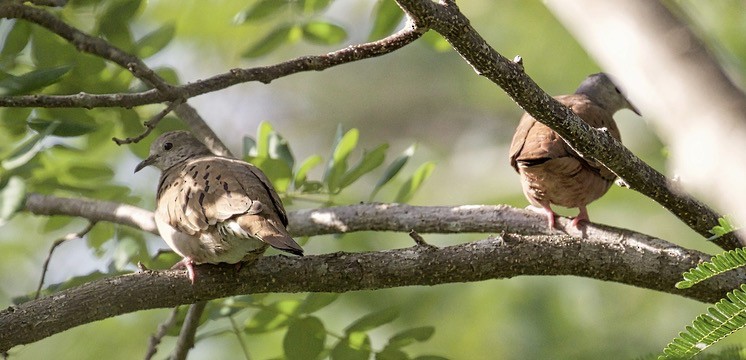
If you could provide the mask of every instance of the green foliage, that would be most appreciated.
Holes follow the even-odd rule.
[[[693,321],[692,325],[686,327],[686,332],[682,332],[663,350],[664,354],[658,359],[689,359],[713,344],[746,326],[746,283],[739,288],[728,293],[726,299],[722,299],[712,307],[708,308],[709,313],[701,314]]]
[[[53,68],[34,70],[19,76],[15,76],[5,73],[0,73],[0,95],[17,95],[26,94],[57,82],[66,74],[70,71],[71,66],[59,66]]]
[[[354,321],[344,329],[342,334],[337,334],[327,326],[317,313],[333,304],[341,294],[327,293],[309,293],[305,298],[270,301],[268,296],[262,295],[239,296],[210,302],[206,311],[206,319],[218,322],[228,320],[233,328],[213,330],[197,335],[198,341],[208,338],[232,333],[244,342],[243,334],[251,334],[250,339],[255,338],[259,335],[284,330],[282,346],[285,359],[317,359],[321,358],[340,359],[369,359],[373,353],[377,359],[413,359],[406,353],[407,347],[415,343],[429,340],[434,332],[434,328],[427,326],[407,329],[394,334],[380,350],[375,350],[368,332],[398,319],[398,310],[390,308],[374,312],[363,316]],[[235,319],[248,315],[247,321],[234,327]],[[418,357],[415,359],[445,359],[444,357]]]
[[[658,359],[688,359],[699,353],[708,347],[746,326],[746,283],[739,288],[735,289],[712,307],[708,308],[708,313],[701,314],[693,321],[693,325],[686,328],[686,332],[681,332],[664,350],[664,354]],[[739,248],[716,255],[710,261],[701,263],[683,274],[684,280],[677,283],[676,287],[680,289],[689,288],[698,283],[723,273],[746,265],[746,248]],[[715,236],[711,239],[719,237],[736,230],[730,217],[718,218],[719,226],[714,227],[711,231]]]
[[[306,198],[305,195],[328,195],[327,204],[334,204],[333,198],[365,176],[379,168],[385,161],[386,154],[389,148],[388,144],[381,144],[370,150],[363,150],[359,160],[351,165],[350,159],[356,152],[360,135],[357,129],[344,130],[340,124],[337,129],[330,156],[326,164],[322,180],[310,180],[309,173],[325,161],[318,155],[311,155],[296,166],[294,156],[287,140],[272,128],[269,123],[262,122],[257,129],[257,140],[244,136],[244,159],[262,169],[270,179],[279,193],[284,193],[291,200],[295,198]],[[415,195],[434,168],[434,163],[428,162],[421,165],[402,186],[396,198],[398,202],[407,202]],[[371,192],[370,200],[399,173],[414,153],[416,147],[412,145],[387,167]]]
[[[708,240],[714,240],[732,232],[738,230],[738,227],[734,225],[734,220],[730,215],[726,215],[718,219],[719,225],[712,228],[710,231],[713,235],[712,237],[708,238]]]
[[[404,17],[404,13],[394,0],[378,0],[376,4],[373,16],[374,18],[373,27],[369,36],[369,40],[376,40],[391,34],[401,22]]]
[[[277,1],[279,0],[261,0],[235,14],[233,22],[237,25],[274,22],[274,24],[263,27],[271,29],[266,35],[243,52],[242,56],[246,58],[256,58],[267,54],[277,49],[283,45],[295,43],[302,39],[312,44],[327,45],[339,44],[347,39],[347,31],[340,26],[326,20],[319,19],[319,14],[329,7],[331,0]]]
[[[676,288],[683,289],[689,288],[698,283],[727,271],[735,269],[739,267],[746,266],[746,249],[740,248],[721,253],[715,256],[709,261],[700,264],[683,274],[684,280],[677,283]]]

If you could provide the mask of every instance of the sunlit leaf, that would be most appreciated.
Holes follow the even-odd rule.
[[[370,339],[366,333],[360,332],[355,332],[349,334],[340,340],[334,347],[331,352],[330,357],[333,360],[367,360],[370,358],[371,348]]]
[[[308,172],[323,162],[322,156],[317,155],[313,155],[303,161],[295,174],[294,181],[294,188],[299,189],[306,184],[307,176]]]
[[[375,360],[410,360],[410,357],[404,352],[399,349],[395,348],[390,348],[388,347],[375,354]]]
[[[345,330],[346,333],[363,332],[373,329],[393,321],[398,317],[399,313],[397,309],[393,308],[388,308],[383,310],[377,311],[366,315],[360,318],[348,326]]]
[[[5,185],[0,191],[0,227],[9,221],[12,217],[12,216],[20,210],[25,200],[26,190],[25,182],[19,176],[14,176],[9,179]]]
[[[424,182],[431,174],[435,167],[434,162],[426,162],[420,166],[408,180],[402,186],[394,201],[398,203],[407,203],[414,195]]]
[[[374,20],[373,27],[369,36],[369,40],[376,40],[385,37],[392,33],[401,22],[404,17],[404,13],[394,0],[378,0],[374,13]]]
[[[422,35],[421,39],[432,49],[438,52],[444,52],[449,51],[453,48],[451,46],[441,35],[434,31],[429,31]]]
[[[289,318],[295,315],[301,304],[300,301],[294,300],[284,300],[270,304],[260,310],[252,317],[246,321],[244,331],[248,333],[263,333],[278,329],[287,326]]]
[[[266,18],[272,15],[279,13],[279,11],[290,4],[290,2],[279,0],[261,0],[240,12],[234,17],[233,22],[238,25]]]
[[[292,25],[284,25],[275,29],[243,53],[242,56],[246,58],[253,58],[265,55],[276,49],[283,44],[291,42],[293,29],[296,28]]]
[[[30,92],[47,86],[55,83],[71,69],[71,66],[61,66],[53,68],[35,70],[19,76],[10,76],[0,80],[0,95],[13,95],[26,94]]]
[[[175,28],[173,24],[166,24],[145,35],[136,43],[137,53],[142,58],[147,58],[156,54],[164,48],[173,40],[175,33]]]
[[[299,309],[299,313],[310,314],[319,310],[327,306],[333,302],[338,299],[340,294],[336,293],[310,293],[306,298],[301,305]]]
[[[337,143],[330,160],[330,165],[326,174],[325,175],[325,180],[330,193],[337,193],[340,189],[340,182],[343,175],[347,170],[347,159],[357,145],[359,134],[358,129],[351,129],[342,136]]]
[[[365,152],[361,160],[353,167],[345,173],[339,184],[340,188],[347,187],[363,175],[368,173],[377,168],[384,162],[386,152],[388,149],[388,144],[383,144],[369,152]]]
[[[299,360],[314,359],[318,357],[324,349],[326,338],[326,331],[322,322],[316,317],[310,316],[298,320],[291,323],[283,339],[283,348],[287,360]]]
[[[312,21],[303,25],[302,28],[304,39],[313,43],[325,45],[330,45],[337,44],[343,41],[347,38],[347,32],[341,27],[337,25],[322,21]]]
[[[292,179],[292,168],[288,166],[286,162],[282,160],[273,159],[264,157],[247,157],[246,161],[253,164],[261,169],[269,179],[278,193],[283,193],[287,191]]]

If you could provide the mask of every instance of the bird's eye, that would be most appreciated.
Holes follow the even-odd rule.
[[[168,150],[172,149],[173,145],[172,143],[168,142],[164,144],[164,150]]]
[[[614,88],[617,93],[620,94],[621,94],[621,90],[620,92],[619,88],[616,87]]]

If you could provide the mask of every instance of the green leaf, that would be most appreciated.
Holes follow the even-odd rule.
[[[323,162],[322,156],[317,155],[313,155],[302,162],[295,174],[293,185],[296,190],[301,188],[306,184],[307,176],[308,172]]]
[[[69,171],[71,175],[79,179],[89,181],[107,181],[114,177],[114,171],[107,165],[103,164],[80,162],[80,163],[69,166]]]
[[[379,0],[377,3],[374,14],[374,20],[373,27],[369,36],[370,41],[382,38],[392,33],[401,22],[404,17],[404,13],[394,0]]]
[[[279,12],[282,8],[287,6],[290,2],[279,0],[262,0],[236,14],[232,22],[237,25],[259,20],[264,19]]]
[[[429,31],[422,35],[422,41],[426,44],[433,50],[437,52],[444,52],[449,51],[453,48],[451,46],[441,35],[434,31]]]
[[[299,4],[302,8],[304,13],[308,15],[311,15],[321,11],[327,8],[331,2],[331,0],[299,0]]]
[[[76,63],[80,57],[80,53],[76,51],[74,47],[56,35],[40,27],[32,27],[31,53],[34,64],[39,68],[50,68],[59,66],[63,66]],[[49,55],[54,53],[54,57]]]
[[[685,332],[680,332],[678,337],[668,344],[663,351],[664,355],[658,358],[671,359],[689,359],[721,340],[746,326],[746,289],[746,284],[742,284],[739,288],[728,293],[726,298],[719,301],[712,307],[708,308],[708,313],[701,314],[693,321],[691,326],[687,326]]]
[[[345,329],[345,333],[364,332],[378,327],[391,322],[397,318],[399,313],[397,309],[393,308],[388,308],[383,310],[377,311],[366,315],[360,318],[351,324]]]
[[[327,306],[333,302],[339,297],[339,293],[310,293],[303,302],[300,307],[298,312],[304,314],[310,314],[319,310]]]
[[[363,175],[370,172],[380,166],[384,161],[386,152],[388,149],[388,144],[383,144],[369,152],[364,152],[362,159],[354,167],[344,174],[340,183],[340,188],[345,188],[354,182]]]
[[[303,35],[305,40],[309,42],[324,45],[330,45],[337,44],[343,41],[347,38],[347,32],[340,26],[331,23],[320,21],[310,21],[302,26]]]
[[[142,37],[136,44],[137,54],[144,59],[154,55],[164,48],[173,40],[175,33],[175,26],[172,24],[166,24]]]
[[[102,245],[110,240],[114,237],[115,231],[113,223],[102,222],[98,222],[89,232],[86,237],[88,245],[95,250],[96,254],[100,256],[105,251],[102,249]]]
[[[32,108],[2,108],[0,111],[0,128],[3,128],[8,135],[18,140],[27,134],[26,118],[27,120],[32,112]]]
[[[425,327],[420,327],[408,329],[400,332],[391,337],[388,342],[385,348],[400,348],[411,344],[417,342],[422,342],[427,340],[431,338],[435,331],[434,327],[430,326],[423,326]]]
[[[10,170],[17,168],[26,164],[42,149],[42,145],[41,141],[47,136],[53,132],[59,124],[59,122],[50,123],[49,126],[22,143],[7,156],[1,162],[3,169]]]
[[[129,25],[137,14],[142,4],[142,0],[117,0],[106,2],[107,6],[102,14],[98,19],[99,32],[117,46],[127,51],[131,51],[133,47],[133,40]]]
[[[280,46],[286,43],[290,43],[294,39],[293,30],[297,28],[293,25],[284,25],[275,29],[243,53],[241,57],[248,58],[256,58],[267,54],[276,49]]]
[[[322,322],[316,317],[310,316],[297,320],[290,324],[283,340],[283,348],[287,360],[301,360],[318,358],[318,357],[324,349],[326,338],[326,330]]]
[[[51,135],[63,137],[70,137],[79,136],[90,133],[96,130],[97,128],[94,122],[90,121],[75,119],[58,119],[52,120],[37,118],[32,118],[27,120],[27,125],[33,129],[40,132],[47,128],[53,124],[58,124]]]
[[[30,23],[26,21],[15,20],[11,29],[2,43],[2,49],[0,53],[3,57],[13,57],[18,55],[28,44],[30,39],[31,31]]]
[[[338,342],[332,350],[330,356],[331,360],[366,360],[370,359],[371,347],[370,339],[367,334],[360,332],[354,332],[347,335]]]
[[[718,219],[719,226],[714,226],[709,232],[714,235],[707,239],[710,241],[714,240],[734,231],[738,230],[738,227],[734,225],[735,221],[731,216],[726,215]]]
[[[255,157],[255,158],[250,157],[245,160],[261,169],[269,179],[278,193],[282,193],[287,192],[292,178],[292,168],[288,166],[285,161],[276,159]]]
[[[388,347],[375,354],[375,360],[410,360],[410,358],[407,354],[400,350],[395,348],[388,348]]]
[[[414,173],[411,178],[406,181],[401,188],[394,201],[398,203],[406,203],[411,199],[424,182],[431,174],[434,169],[435,165],[433,162],[426,162],[419,167]]]
[[[264,333],[282,328],[288,325],[289,319],[296,314],[298,309],[301,305],[300,301],[294,300],[285,300],[281,301],[275,302],[258,311],[253,317],[246,321],[244,331],[248,333]]]
[[[340,189],[340,182],[343,175],[347,169],[347,160],[350,154],[355,148],[357,145],[359,134],[358,129],[351,129],[340,138],[339,138],[333,151],[327,171],[325,175],[325,180],[330,193],[337,193]]]
[[[383,176],[379,179],[374,188],[370,196],[370,200],[372,200],[381,188],[396,176],[399,172],[413,155],[416,148],[416,144],[412,144],[398,157],[388,166],[384,172]]]
[[[746,249],[742,248],[738,248],[717,255],[713,257],[709,261],[701,263],[683,274],[684,280],[677,283],[675,286],[680,289],[684,289],[689,288],[698,283],[728,271],[741,267],[746,266]]]
[[[30,92],[47,86],[55,83],[71,69],[71,66],[62,66],[53,68],[35,70],[19,76],[9,76],[1,80],[0,81],[0,95],[13,95],[26,94]]]
[[[250,307],[254,303],[255,299],[252,295],[240,295],[223,299],[222,301],[211,302],[218,306],[213,307],[208,318],[213,320],[232,316]]]
[[[12,176],[0,191],[0,226],[1,226],[8,222],[12,217],[16,213],[21,209],[25,201],[26,193],[26,188],[25,183],[19,176]]]

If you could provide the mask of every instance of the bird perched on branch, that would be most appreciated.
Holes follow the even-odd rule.
[[[586,206],[606,193],[617,176],[595,160],[582,157],[575,151],[554,131],[525,112],[513,137],[509,153],[510,163],[521,176],[523,193],[531,204],[546,214],[549,227],[554,228],[556,215],[552,209],[551,204],[572,208],[579,208],[579,215],[573,219],[572,224],[577,228],[580,222],[589,220]],[[569,108],[590,126],[599,129],[605,128],[615,139],[621,141],[619,130],[613,118],[614,113],[624,108],[629,109],[639,115],[638,111],[625,97],[605,73],[592,74],[584,80],[574,94],[554,97],[561,103]]]
[[[186,131],[174,131],[163,134],[151,144],[149,156],[136,166],[135,172],[153,164],[162,171],[157,191],[155,221],[160,234],[169,246],[184,259],[180,263],[186,267],[191,283],[195,281],[194,265],[205,263],[217,264],[222,262],[233,264],[256,259],[270,246],[299,256],[303,256],[303,250],[287,232],[287,216],[281,201],[269,180],[261,170],[249,163],[212,154],[206,146]]]

